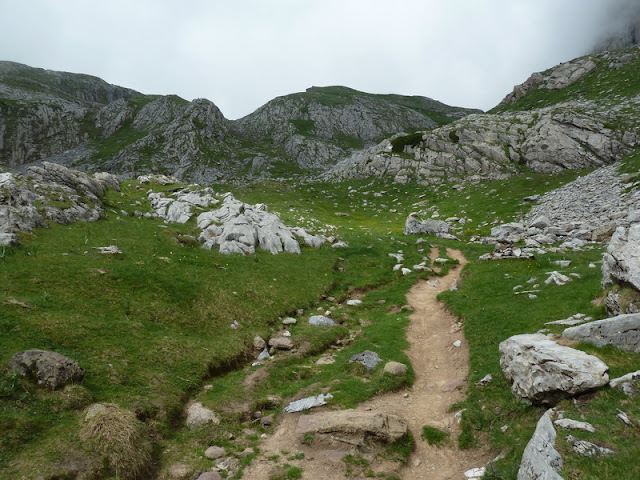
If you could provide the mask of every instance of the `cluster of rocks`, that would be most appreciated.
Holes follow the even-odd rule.
[[[578,250],[585,248],[589,243],[607,241],[618,227],[628,227],[640,221],[640,211],[637,207],[640,200],[640,191],[636,190],[625,191],[625,183],[617,173],[615,166],[606,166],[595,171],[533,200],[537,202],[521,222],[512,222],[492,227],[490,236],[482,240],[485,243],[515,243],[521,241],[525,242],[525,251],[541,253],[544,249],[559,248]]]
[[[28,167],[26,175],[15,175],[11,173],[0,173],[0,245],[18,245],[17,232],[27,232],[39,227],[46,227],[48,221],[64,224],[76,221],[94,221],[99,219],[104,208],[101,200],[107,189],[119,190],[119,181],[114,175],[106,173],[98,173],[92,176],[52,163],[43,162],[41,166]]]
[[[570,397],[609,384],[608,366],[596,357],[570,347],[558,344],[551,337],[539,333],[517,335],[509,338],[500,344],[500,365],[504,374],[511,382],[514,396],[528,400],[534,403],[553,404],[562,398]],[[640,314],[625,314],[596,321],[589,321],[566,328],[561,335],[564,339],[589,343],[601,347],[609,345],[627,351],[640,352]],[[570,319],[548,323],[561,325],[576,322]],[[587,319],[581,315],[577,320],[582,321]]]
[[[597,357],[555,342],[551,337],[539,333],[518,335],[509,338],[500,344],[500,365],[504,375],[511,381],[513,396],[538,404],[553,405],[563,398],[572,397],[607,385],[620,390],[629,396],[640,395],[639,383],[640,372],[636,371],[615,379],[609,379],[608,366]],[[562,459],[554,447],[556,434],[554,426],[592,432],[595,428],[589,424],[561,418],[552,423],[553,410],[545,413],[539,421],[534,434],[525,450],[518,475],[519,479],[534,479],[539,478],[562,479],[557,473],[562,465]],[[632,352],[640,352],[640,314],[630,314],[597,321],[593,321],[570,327],[564,330],[562,337],[569,340],[587,342],[599,346],[611,345]],[[574,453],[584,456],[596,456],[611,455],[616,452],[569,435],[567,439]],[[585,315],[575,315],[568,319],[549,323],[562,324],[586,321]],[[635,426],[625,413],[620,411],[617,417],[628,426]]]
[[[297,254],[301,252],[298,237],[311,248],[317,248],[327,241],[325,237],[308,234],[303,228],[288,228],[277,215],[268,212],[266,205],[262,204],[250,205],[237,200],[230,194],[226,194],[223,199],[222,206],[218,209],[200,214],[197,218],[197,225],[202,231],[199,239],[203,244],[203,248],[211,249],[215,247],[219,248],[220,253],[226,254],[237,253],[244,255],[253,254],[258,247],[274,254],[284,251]],[[333,247],[347,246],[343,242],[339,242],[334,238]]]

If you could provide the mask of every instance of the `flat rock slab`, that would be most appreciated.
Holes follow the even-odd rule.
[[[562,335],[566,338],[577,341],[582,341],[590,343],[600,347],[611,345],[626,351],[633,352],[640,352],[640,314],[638,313],[619,315],[611,318],[600,320],[577,326],[565,329]]]
[[[596,357],[572,348],[559,345],[541,334],[524,334],[511,337],[500,344],[499,349],[501,354],[500,365],[504,374],[512,383],[512,392],[516,397],[526,399],[534,403],[553,404],[562,398],[568,397],[606,385],[609,381],[607,365]]]
[[[517,480],[537,480],[541,479],[550,480],[563,480],[561,476],[557,473],[562,467],[562,459],[555,447],[556,432],[552,424],[550,411],[546,411],[542,416],[538,422],[534,433],[527,445],[524,451],[517,477]]]
[[[327,434],[342,434],[374,439],[386,443],[391,443],[405,436],[408,431],[407,423],[397,416],[373,412],[364,412],[353,410],[344,410],[340,411],[332,411],[300,416],[296,434],[314,433]]]
[[[9,370],[18,374],[18,375],[36,378],[38,386],[54,390],[63,387],[68,384],[81,382],[84,376],[84,370],[80,367],[76,361],[70,358],[56,352],[35,349],[22,352],[16,354],[9,360],[8,365]]]

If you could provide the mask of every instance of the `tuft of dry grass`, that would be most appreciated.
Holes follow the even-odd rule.
[[[118,478],[129,479],[135,479],[143,477],[150,472],[152,444],[145,424],[137,419],[133,413],[114,404],[93,404],[87,411],[80,435],[93,450],[104,457],[108,466]]]

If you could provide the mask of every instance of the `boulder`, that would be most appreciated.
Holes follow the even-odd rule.
[[[640,352],[640,313],[625,314],[606,319],[591,322],[565,329],[562,336],[571,340],[588,342],[600,347],[611,345],[626,351],[635,352]]]
[[[31,377],[35,377],[38,386],[54,390],[61,388],[68,384],[81,382],[84,376],[84,370],[80,367],[76,361],[70,358],[56,352],[35,349],[22,352],[16,354],[9,360],[8,365],[9,370],[22,376]]]
[[[551,421],[551,412],[547,411],[542,416],[538,422],[536,428],[532,437],[528,443],[523,454],[519,470],[518,469],[517,480],[563,480],[561,476],[557,473],[562,467],[562,459],[555,447],[556,432]]]
[[[511,337],[500,343],[500,365],[504,374],[512,383],[512,392],[516,397],[526,399],[534,403],[553,404],[564,397],[570,397],[580,393],[604,386],[609,382],[607,365],[596,357],[572,348],[559,345],[541,334],[524,334]]]
[[[405,222],[404,234],[431,234],[433,235],[450,233],[450,225],[444,221],[431,219],[419,220],[417,213],[413,212],[407,218]]]
[[[293,229],[286,226],[277,215],[269,213],[266,206],[262,204],[248,205],[236,199],[230,194],[225,194],[222,206],[218,209],[200,214],[197,218],[197,226],[203,230],[199,238],[204,248],[211,249],[215,246],[219,248],[220,253],[227,254],[238,253],[242,255],[254,254],[257,247],[275,254],[283,251],[296,254],[301,253],[300,246],[294,235],[296,231],[309,246],[318,247],[325,241],[321,238],[310,235],[302,229]]]
[[[490,236],[500,242],[510,243],[514,243],[520,241],[525,231],[525,226],[521,223],[513,222],[494,227],[491,229]]]
[[[340,411],[330,411],[300,416],[296,433],[300,435],[307,433],[327,434],[342,437],[355,437],[364,442],[371,440],[386,443],[392,443],[406,435],[408,431],[407,423],[397,416],[373,412],[364,412],[353,410],[344,410]]]

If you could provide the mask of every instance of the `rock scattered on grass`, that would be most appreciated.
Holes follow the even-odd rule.
[[[364,352],[355,355],[350,358],[350,362],[357,362],[363,364],[368,371],[373,370],[379,362],[383,361],[382,360],[377,353],[369,350],[365,350]]]
[[[81,382],[84,377],[84,371],[76,361],[59,353],[44,350],[34,349],[15,354],[9,361],[7,365],[9,370],[21,376],[35,379],[39,387],[54,390],[61,388],[68,384]]]

